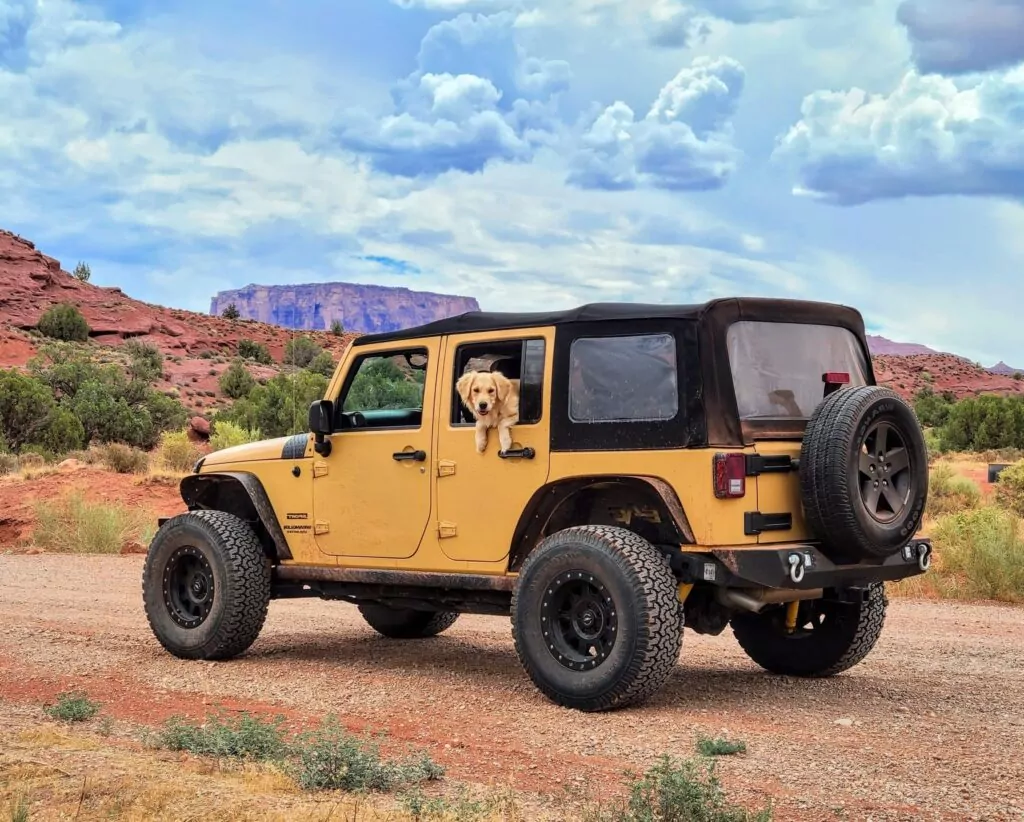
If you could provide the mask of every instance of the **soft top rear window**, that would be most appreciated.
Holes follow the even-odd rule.
[[[728,351],[740,419],[808,419],[823,398],[824,386],[822,378],[826,372],[844,372],[849,374],[851,386],[866,385],[868,368],[858,339],[849,329],[835,326],[795,323],[740,321],[730,326],[727,335]]]

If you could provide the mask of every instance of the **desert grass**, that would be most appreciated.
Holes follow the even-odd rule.
[[[73,489],[54,499],[38,500],[35,505],[36,525],[32,539],[35,546],[49,552],[83,554],[118,554],[126,543],[134,542],[148,543],[153,534],[153,527],[149,513],[116,503],[89,502],[81,490]]]

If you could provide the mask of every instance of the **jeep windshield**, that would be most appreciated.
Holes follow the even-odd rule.
[[[868,369],[858,337],[848,329],[837,326],[791,323],[740,321],[731,325],[727,334],[727,343],[734,387],[740,418],[744,420],[767,419],[809,419],[824,395],[823,375],[829,371],[849,374],[849,384],[855,386],[866,385]]]

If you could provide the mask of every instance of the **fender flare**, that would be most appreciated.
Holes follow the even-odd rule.
[[[190,510],[215,506],[204,505],[204,500],[210,489],[223,487],[230,484],[235,484],[241,488],[252,505],[253,512],[265,530],[270,543],[267,547],[273,550],[274,557],[278,560],[290,560],[292,556],[287,540],[265,490],[259,479],[252,474],[244,472],[223,472],[217,473],[198,474],[186,476],[180,483],[180,493],[183,500]]]

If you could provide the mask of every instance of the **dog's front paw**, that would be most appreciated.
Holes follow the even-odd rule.
[[[487,440],[486,436],[480,437],[479,435],[476,439],[476,449],[478,453],[484,453],[486,449],[487,444]]]

